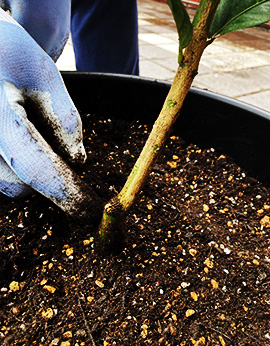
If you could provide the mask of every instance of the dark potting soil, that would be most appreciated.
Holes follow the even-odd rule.
[[[95,234],[90,234],[86,225],[70,225],[64,214],[42,196],[35,195],[24,201],[15,201],[0,195],[0,298],[0,345],[59,345],[63,346],[102,345],[227,345],[270,345],[270,270],[269,265],[270,193],[259,182],[250,177],[229,158],[213,149],[201,149],[182,140],[172,134],[160,158],[155,166],[137,203],[131,212],[124,226],[126,237],[123,249],[113,254],[98,254],[95,248]],[[78,173],[104,200],[108,200],[120,190],[142,147],[148,132],[148,127],[138,122],[130,124],[117,120],[99,119],[94,116],[84,116],[88,130],[84,134],[89,159]]]

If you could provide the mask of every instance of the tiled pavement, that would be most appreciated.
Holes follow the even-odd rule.
[[[194,81],[193,85],[201,88],[205,88],[212,91],[238,99],[261,108],[270,112],[270,32],[262,28],[251,28],[228,34],[218,39],[206,49],[201,60],[199,72]],[[168,6],[164,1],[152,0],[138,0],[139,24],[140,66],[140,76],[172,81],[177,67],[178,39],[173,18]],[[74,56],[70,39],[56,66],[61,70],[75,70]],[[191,16],[195,13],[190,7],[189,12]]]

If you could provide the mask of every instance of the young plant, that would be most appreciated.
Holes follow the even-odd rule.
[[[203,53],[205,48],[217,38],[229,32],[254,26],[270,21],[270,0],[201,0],[195,16],[192,22],[181,0],[166,0],[173,14],[175,20],[179,38],[179,52],[178,61],[179,65],[170,89],[160,113],[155,123],[146,143],[129,176],[121,192],[105,205],[101,223],[99,227],[99,234],[102,247],[106,248],[119,239],[119,232],[121,232],[121,224],[136,200],[138,195],[142,189],[167,139],[172,127],[179,115],[186,96],[197,73],[200,59]]]

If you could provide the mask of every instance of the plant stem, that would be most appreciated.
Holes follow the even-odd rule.
[[[203,10],[201,9],[200,17],[196,26],[193,30],[193,35],[191,40],[184,53],[183,58],[175,76],[159,116],[155,122],[152,130],[143,149],[132,170],[121,192],[108,203],[105,206],[101,223],[99,229],[99,233],[101,240],[105,247],[109,246],[114,240],[117,232],[124,218],[134,203],[154,165],[179,114],[186,96],[197,73],[200,59],[203,52],[206,46],[207,38],[210,26],[209,22],[212,22],[213,16],[220,0],[203,0]]]

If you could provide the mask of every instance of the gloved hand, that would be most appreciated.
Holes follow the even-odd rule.
[[[97,197],[88,190],[62,158],[54,152],[51,146],[54,146],[63,157],[70,162],[84,162],[86,156],[82,141],[82,127],[79,115],[64,85],[61,77],[53,61],[40,47],[23,28],[16,23],[10,16],[0,9],[0,145],[0,191],[11,197],[26,195],[36,190],[50,199],[63,210],[71,215],[83,209],[85,203],[98,205]],[[32,105],[31,114],[27,114],[27,105],[30,101]],[[45,141],[44,137],[50,138],[50,145]],[[38,130],[42,131],[42,136]]]
[[[40,0],[0,0],[0,7],[6,10],[10,10],[12,16],[35,40],[51,57],[55,62],[62,52],[69,35],[70,31],[71,0],[48,0],[44,1]]]

